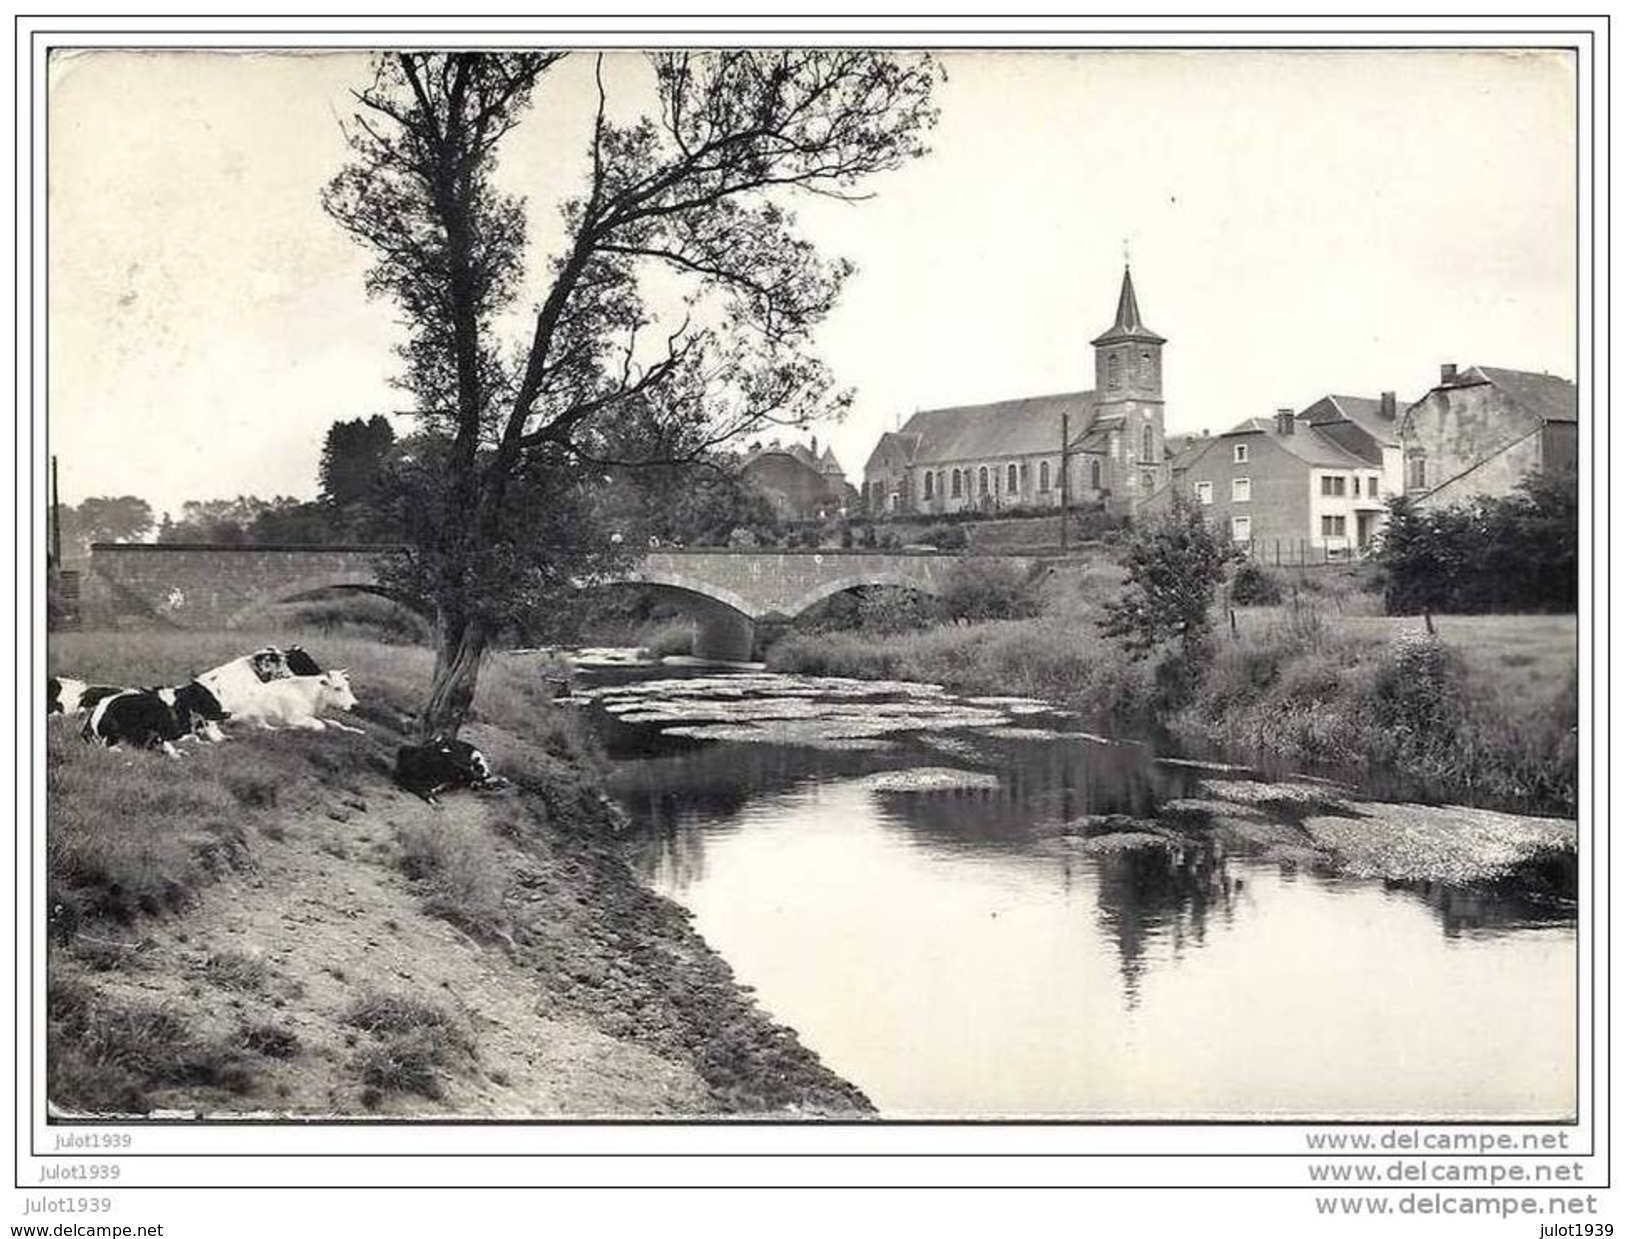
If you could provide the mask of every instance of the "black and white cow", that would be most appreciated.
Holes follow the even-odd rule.
[[[126,691],[123,687],[90,684],[84,681],[65,677],[49,677],[47,681],[46,703],[48,715],[59,714],[69,717],[73,717],[91,708],[102,699]]]
[[[194,681],[173,689],[129,689],[101,699],[90,712],[81,733],[84,740],[99,743],[110,748],[125,744],[138,748],[160,750],[172,757],[180,757],[174,743],[229,716],[206,688]]]
[[[501,786],[505,781],[495,777],[484,754],[468,742],[438,738],[426,744],[402,746],[398,749],[394,778],[397,785],[432,804],[438,804],[436,797],[439,793],[460,787]]]

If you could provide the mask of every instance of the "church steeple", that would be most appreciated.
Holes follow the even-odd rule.
[[[1130,269],[1125,263],[1115,321],[1107,331],[1094,339],[1097,402],[1108,403],[1126,400],[1161,400],[1161,349],[1167,340],[1146,326],[1142,320]]]
[[[1115,322],[1109,330],[1091,342],[1096,347],[1120,341],[1131,341],[1164,344],[1166,340],[1145,326],[1141,318],[1129,265],[1125,264]]]
[[[1095,356],[1094,427],[1105,438],[1104,482],[1112,503],[1130,511],[1136,502],[1154,492],[1166,479],[1163,437],[1162,350],[1167,340],[1150,329],[1142,319],[1130,270],[1125,263],[1114,325],[1092,341]]]

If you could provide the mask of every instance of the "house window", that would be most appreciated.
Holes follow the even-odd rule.
[[[985,497],[989,492],[989,472],[986,466],[981,466],[978,472],[978,494]]]
[[[1233,451],[1233,459],[1234,463],[1248,463],[1249,457],[1248,455],[1249,449],[1247,444],[1235,444]]]
[[[1239,516],[1232,519],[1232,540],[1239,543],[1251,542],[1250,516]]]
[[[1379,497],[1379,479],[1375,476],[1368,477],[1367,493],[1368,497],[1374,499]]]
[[[1195,493],[1199,504],[1203,506],[1210,506],[1213,502],[1213,483],[1209,481],[1200,481],[1195,484]]]
[[[1361,480],[1357,475],[1353,477],[1352,485],[1353,487],[1352,493],[1354,498],[1359,498],[1361,493]]]
[[[1323,537],[1346,537],[1346,517],[1342,515],[1322,515],[1321,520],[1321,532]]]
[[[1142,471],[1140,478],[1142,488],[1148,491],[1154,488],[1154,474],[1148,471]]]
[[[961,497],[963,492],[962,479],[962,474],[960,470],[954,469],[951,473],[951,493],[952,497],[957,498]]]
[[[1321,495],[1325,497],[1342,497],[1346,495],[1347,479],[1344,475],[1322,475],[1321,480]]]
[[[924,498],[929,501],[934,498],[934,475],[928,471],[924,476]]]
[[[1012,463],[1007,467],[1006,480],[1006,491],[1014,495],[1018,490],[1018,470],[1016,464]]]
[[[1250,502],[1250,478],[1234,478],[1232,482],[1231,502],[1236,503]]]
[[[1408,484],[1411,489],[1424,489],[1426,485],[1426,456],[1416,455],[1410,458],[1409,465],[1410,470]]]
[[[1094,490],[1098,490],[1102,489],[1102,472],[1101,461],[1097,458],[1091,460],[1090,465],[1091,486]]]

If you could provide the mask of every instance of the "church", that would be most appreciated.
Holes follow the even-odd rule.
[[[1166,340],[1143,324],[1129,267],[1125,265],[1115,320],[1109,329],[1093,340],[1095,389],[916,412],[899,430],[883,434],[864,467],[862,505],[869,514],[935,515],[971,510],[990,513],[1058,508],[1065,499],[1072,508],[1101,504],[1115,511],[1129,511],[1165,483],[1162,349]]]

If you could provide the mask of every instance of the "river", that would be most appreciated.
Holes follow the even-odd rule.
[[[1356,879],[1268,842],[1293,827],[1290,812],[1262,797],[1243,814],[1244,837],[1213,831],[1176,846],[1133,836],[1080,840],[1067,825],[1103,813],[1146,818],[1163,806],[1227,786],[1259,789],[1244,773],[1159,761],[1148,747],[1088,735],[1079,721],[1036,701],[959,697],[928,686],[647,667],[586,671],[579,695],[616,761],[611,789],[632,816],[638,872],[681,905],[767,1010],[892,1118],[1563,1119],[1576,1107],[1576,930],[1572,907],[1556,908],[1502,887]]]

